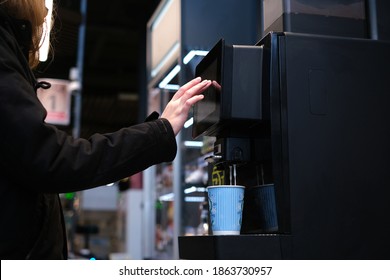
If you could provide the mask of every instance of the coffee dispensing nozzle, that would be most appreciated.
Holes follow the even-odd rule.
[[[251,155],[251,142],[250,144],[251,139],[247,138],[238,138],[229,137],[225,138],[217,138],[214,144],[213,154],[205,159],[208,163],[218,164],[225,163],[229,165],[234,164],[238,164],[246,162],[250,162],[252,160]]]
[[[209,156],[204,159],[206,162],[212,164],[217,162],[215,161],[221,160],[222,158],[222,156],[216,155],[211,155]]]
[[[247,143],[246,139],[230,138],[220,138],[215,141],[214,146],[214,150],[213,154],[205,158],[205,161],[212,165],[216,173],[217,172],[222,172],[227,175],[228,173],[228,177],[222,176],[227,179],[221,184],[237,185],[237,168],[243,164],[249,161],[249,151]]]

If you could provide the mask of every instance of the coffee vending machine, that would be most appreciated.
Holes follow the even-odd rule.
[[[233,182],[246,186],[241,234],[228,236],[179,236],[179,258],[184,259],[388,259],[390,255],[390,116],[390,43],[371,40],[281,32],[270,32],[254,46],[227,45],[222,39],[198,65],[196,75],[213,81],[213,85],[204,93],[205,98],[194,107],[193,138],[203,135],[216,137],[212,164],[225,172],[225,183]]]

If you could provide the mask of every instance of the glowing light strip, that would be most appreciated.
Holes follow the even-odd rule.
[[[152,30],[154,30],[158,25],[162,19],[165,15],[173,1],[172,0],[168,0],[160,11],[158,15],[154,21],[154,22],[152,26]]]
[[[160,71],[167,63],[170,59],[177,51],[180,47],[180,43],[178,42],[176,42],[168,52],[157,66],[153,69],[152,68],[151,75],[153,77],[155,77]]]
[[[197,187],[193,186],[184,190],[184,193],[187,194],[195,192],[206,192],[206,188],[204,187]]]
[[[191,126],[192,125],[193,125],[194,120],[192,116],[191,118],[187,120],[184,124],[184,128],[187,128]]]
[[[174,194],[173,193],[169,193],[164,195],[163,195],[159,197],[159,200],[162,201],[173,201],[174,198]]]
[[[165,88],[172,79],[179,73],[181,68],[180,65],[176,65],[167,75],[159,84],[159,88]]]
[[[50,31],[52,16],[53,4],[53,0],[45,0],[45,5],[48,10],[43,26],[43,34],[40,42],[39,57],[39,61],[43,62],[47,60],[49,51],[50,43]]]
[[[183,63],[186,64],[188,64],[196,55],[199,56],[206,56],[208,53],[208,51],[198,50],[191,50],[183,59]]]
[[[199,141],[184,141],[184,146],[187,147],[194,147],[199,148],[203,147],[203,142]]]
[[[203,197],[185,197],[185,202],[204,202],[205,200],[205,198]]]
[[[169,90],[175,91],[179,89],[180,87],[179,85],[173,84],[169,84],[165,86],[164,89]]]

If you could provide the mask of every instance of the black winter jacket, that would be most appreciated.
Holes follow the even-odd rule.
[[[29,67],[26,58],[31,37],[31,28],[28,22],[15,20],[9,17],[0,7],[0,126],[1,130],[0,145],[0,259],[67,259],[66,238],[63,217],[58,193],[79,191],[113,182],[141,171],[149,166],[165,161],[172,161],[176,154],[176,143],[171,124],[165,119],[156,119],[140,124],[125,128],[110,134],[96,134],[87,139],[75,139],[55,127],[44,122],[46,112],[36,95],[37,82]]]

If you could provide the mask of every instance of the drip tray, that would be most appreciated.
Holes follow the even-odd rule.
[[[289,259],[290,254],[286,254],[286,250],[283,250],[284,247],[291,248],[289,245],[291,237],[292,236],[276,234],[258,234],[248,235],[237,235],[215,236],[211,235],[207,236],[179,236],[179,255],[180,259],[205,260],[217,259],[221,260],[236,259],[234,260],[245,259]]]

